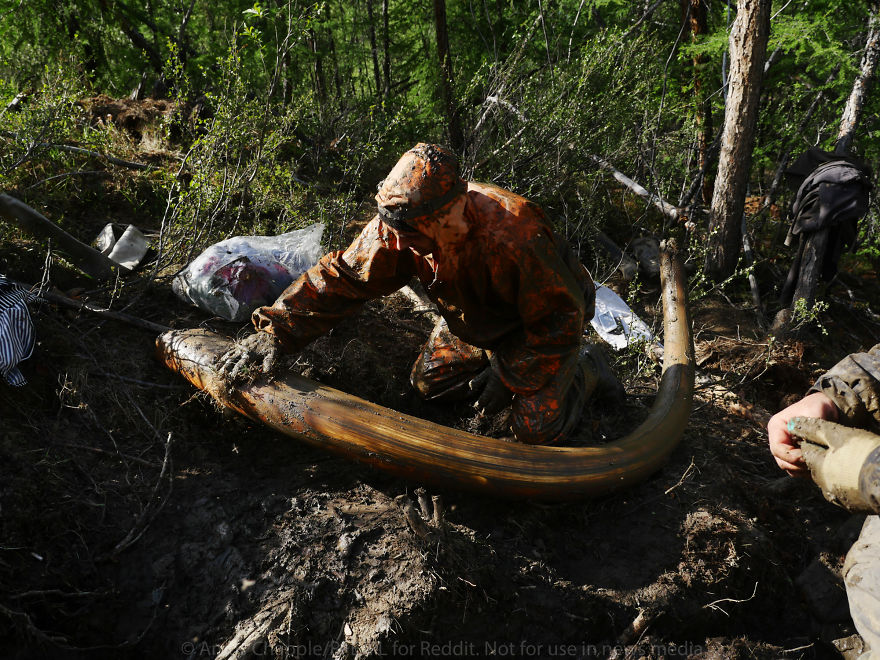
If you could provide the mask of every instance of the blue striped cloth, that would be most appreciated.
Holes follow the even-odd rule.
[[[0,374],[11,386],[24,386],[27,381],[17,367],[20,362],[30,357],[34,347],[34,329],[26,303],[36,299],[29,292],[0,274]]]

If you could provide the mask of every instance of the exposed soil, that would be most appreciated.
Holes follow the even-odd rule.
[[[31,383],[23,389],[0,388],[2,511],[3,656],[10,657],[328,657],[415,656],[608,657],[623,642],[627,657],[834,657],[830,641],[851,633],[843,593],[832,578],[824,601],[816,605],[815,580],[797,581],[807,568],[827,579],[858,529],[847,514],[825,503],[811,485],[780,476],[767,453],[761,427],[728,403],[698,396],[689,429],[668,464],[644,485],[596,500],[574,504],[510,503],[453,491],[445,492],[446,526],[422,540],[408,526],[398,498],[411,498],[415,485],[331,456],[224,413],[153,359],[150,333],[45,306],[34,309],[40,349],[23,367]],[[444,408],[421,403],[409,390],[407,372],[431,325],[398,297],[376,302],[295,359],[294,369],[383,404],[463,427],[476,426],[466,407]],[[701,368],[742,381],[741,394],[771,409],[802,393],[812,375],[830,364],[814,362],[815,337],[769,346],[742,323],[750,315],[711,299],[695,308]],[[205,317],[155,289],[139,303],[139,314],[182,327],[198,325]],[[631,395],[626,412],[588,415],[587,423],[616,418],[619,433],[636,423],[649,398]],[[628,383],[630,393],[654,387],[658,369]],[[640,615],[650,623],[641,635],[626,637],[627,627]]]
[[[692,307],[701,375],[690,426],[666,466],[640,486],[590,501],[565,504],[501,501],[451,490],[442,493],[446,522],[423,538],[412,531],[404,512],[418,485],[332,456],[225,412],[158,363],[150,332],[47,305],[32,308],[40,346],[22,368],[30,383],[21,390],[0,385],[0,656],[10,658],[188,658],[551,657],[840,658],[831,641],[853,634],[837,570],[858,529],[860,520],[826,503],[812,483],[786,478],[770,459],[760,419],[803,394],[813,379],[847,352],[872,345],[880,332],[872,272],[834,283],[824,296],[833,306],[823,318],[828,335],[810,328],[796,339],[768,341],[746,303],[720,295],[700,299]],[[432,324],[400,297],[376,301],[290,361],[289,368],[383,405],[479,433],[503,434],[503,418],[479,419],[466,404],[447,407],[420,402],[408,384],[409,370]],[[651,403],[661,369],[642,355],[618,356],[629,394],[623,409],[590,409],[574,441],[600,444],[638,425]],[[167,286],[126,286],[113,306],[173,327],[212,326],[233,335],[241,328],[217,322],[176,300]],[[27,282],[40,279],[43,253],[39,246],[26,242],[0,249],[8,273]],[[638,312],[659,328],[657,286],[647,286]],[[82,294],[110,305],[108,291]],[[75,280],[57,264],[52,278]],[[735,394],[720,398],[718,381]]]

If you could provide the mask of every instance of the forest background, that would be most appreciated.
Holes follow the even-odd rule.
[[[161,252],[154,273],[185,261],[206,244],[235,233],[276,233],[321,220],[328,224],[327,247],[342,248],[350,221],[363,216],[376,184],[401,152],[419,140],[449,143],[461,156],[466,177],[497,183],[539,202],[589,263],[596,233],[603,230],[625,245],[642,233],[663,237],[675,222],[619,188],[597,157],[681,210],[678,217],[690,219],[694,248],[706,251],[708,214],[724,116],[729,34],[737,3],[700,0],[633,2],[620,0],[502,1],[225,2],[51,2],[35,0],[0,3],[0,101],[3,106],[0,161],[0,186],[66,225],[112,192],[161,224]],[[748,188],[737,193],[756,199],[746,226],[761,267],[778,257],[785,218],[774,204],[791,198],[780,182],[781,169],[810,145],[833,150],[843,108],[855,82],[875,7],[874,3],[812,0],[773,2]],[[127,130],[81,110],[95,107],[97,97],[169,99],[156,127]],[[155,167],[116,182],[93,185],[103,172],[85,157],[59,145],[74,145],[102,154],[153,156]],[[869,97],[853,147],[859,157],[876,166],[878,155],[877,100]],[[862,226],[857,252],[876,253],[876,205]],[[779,276],[771,270],[762,286],[771,291]],[[724,281],[733,268],[711,275]],[[734,278],[743,281],[748,269],[740,267]]]

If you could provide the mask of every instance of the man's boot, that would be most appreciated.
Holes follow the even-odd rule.
[[[588,343],[582,346],[580,353],[581,360],[592,366],[598,382],[592,395],[594,399],[601,400],[620,405],[624,403],[626,394],[623,386],[616,376],[601,347],[592,343]]]

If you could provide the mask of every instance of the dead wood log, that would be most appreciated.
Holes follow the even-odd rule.
[[[655,194],[650,192],[642,186],[618,170],[607,161],[597,156],[591,155],[591,160],[601,167],[610,171],[616,180],[634,193],[659,210],[673,221],[678,219],[680,214],[679,209]]]
[[[608,253],[611,258],[617,260],[617,268],[626,282],[632,281],[638,273],[638,265],[635,260],[624,252],[612,239],[599,230],[596,237],[598,244]]]
[[[79,154],[105,160],[112,164],[136,170],[145,170],[158,169],[156,166],[132,161],[128,161],[108,154],[104,154],[96,151],[70,145],[56,144],[45,143],[36,146],[40,147],[51,148],[66,152]]]
[[[226,406],[276,430],[316,446],[417,481],[480,491],[499,497],[568,500],[597,495],[638,483],[657,470],[677,445],[688,420],[692,404],[694,372],[694,354],[683,270],[672,250],[661,252],[665,343],[664,369],[655,401],[646,421],[628,435],[601,447],[555,447],[528,445],[480,436],[442,426],[383,407],[295,375],[232,386],[214,370],[215,359],[229,348],[230,339],[199,329],[166,333],[157,340],[158,355],[166,364]]]
[[[125,273],[129,270],[118,265],[96,250],[78,240],[41,214],[26,204],[15,198],[5,194],[0,194],[0,216],[16,224],[36,238],[54,240],[56,246],[68,255],[76,266],[95,279],[102,280],[110,279],[121,273]]]
[[[101,317],[121,322],[155,332],[168,332],[169,327],[128,314],[98,307],[88,302],[71,299],[66,296],[47,291],[34,294],[40,299],[80,311],[86,311]]]

